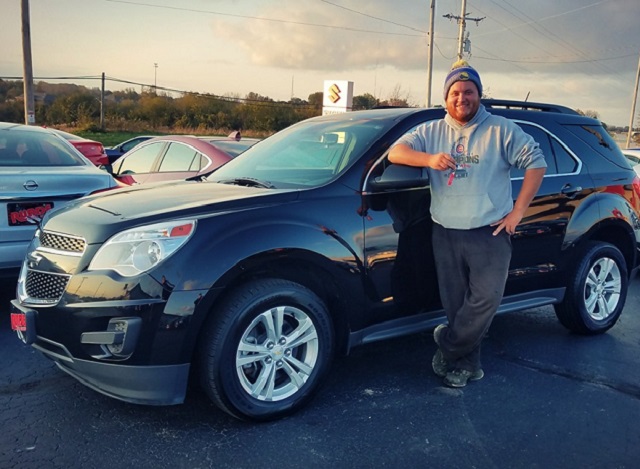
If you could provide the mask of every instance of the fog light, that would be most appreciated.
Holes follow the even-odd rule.
[[[119,358],[128,358],[134,352],[141,328],[142,324],[142,319],[137,317],[130,318],[113,318],[110,320],[106,331],[86,332],[81,335],[81,343],[86,344],[100,345],[106,355],[98,358],[107,358],[113,356]]]

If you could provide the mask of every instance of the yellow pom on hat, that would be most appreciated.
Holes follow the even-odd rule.
[[[459,59],[459,60],[453,63],[451,67],[451,71],[452,70],[463,67],[468,67],[470,66],[468,62],[467,61],[463,59]]]

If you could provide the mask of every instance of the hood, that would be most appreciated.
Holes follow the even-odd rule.
[[[101,242],[113,234],[124,229],[158,221],[178,218],[207,216],[228,210],[244,209],[267,204],[281,203],[296,200],[300,191],[266,189],[198,181],[178,181],[180,182],[142,185],[131,188],[114,190],[98,195],[81,199],[59,211],[54,215],[44,220],[44,229],[84,237],[92,242]]]

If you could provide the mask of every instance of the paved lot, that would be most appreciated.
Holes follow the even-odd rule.
[[[8,300],[12,293],[10,288],[0,295],[0,430],[0,468],[103,468],[120,466],[142,468],[367,468],[376,467],[439,468],[636,468],[640,459],[640,316],[640,279],[635,279],[621,320],[609,333],[591,338],[570,334],[558,323],[551,307],[496,317],[484,346],[485,379],[459,391],[443,387],[430,370],[430,359],[436,348],[429,333],[362,347],[335,363],[330,380],[309,407],[288,419],[264,424],[248,424],[234,420],[214,408],[199,390],[192,388],[184,405],[169,407],[146,407],[122,403],[85,388],[35,351],[21,343],[9,329]]]

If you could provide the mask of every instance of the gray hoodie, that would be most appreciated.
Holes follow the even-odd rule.
[[[509,172],[512,166],[525,169],[546,167],[544,156],[537,143],[515,123],[508,119],[490,114],[481,104],[477,113],[469,123],[461,125],[447,114],[445,118],[420,125],[412,132],[403,136],[397,143],[403,143],[418,151],[430,153],[447,152],[457,161],[457,169],[444,171],[428,169],[432,193],[431,216],[435,222],[447,228],[456,229],[472,229],[488,225],[501,219],[513,209],[513,199]]]

